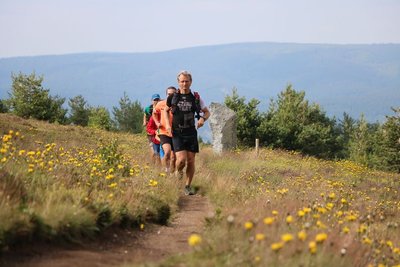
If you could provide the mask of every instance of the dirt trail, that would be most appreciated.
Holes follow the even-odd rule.
[[[86,266],[90,267],[117,266],[127,263],[144,263],[162,260],[164,258],[173,255],[191,251],[187,243],[187,239],[190,234],[202,232],[204,223],[204,218],[213,210],[207,198],[200,195],[182,196],[179,201],[179,209],[175,218],[169,226],[153,226],[149,229],[143,231],[115,230],[106,234],[101,240],[69,248],[42,245],[23,249],[15,253],[11,253],[4,255],[0,258],[0,266],[45,267],[61,267]]]

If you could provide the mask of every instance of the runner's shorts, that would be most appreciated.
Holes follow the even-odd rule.
[[[159,135],[160,139],[161,145],[166,144],[170,144],[172,152],[173,150],[174,152],[174,145],[173,147],[172,137],[166,136],[168,135]]]
[[[175,152],[184,151],[184,150],[196,153],[200,152],[199,151],[199,146],[197,136],[197,130],[196,132],[188,134],[186,134],[174,133],[172,139],[174,150]]]

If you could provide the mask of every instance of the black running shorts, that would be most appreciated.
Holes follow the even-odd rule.
[[[174,151],[174,147],[173,145],[172,138],[166,135],[159,135],[161,144],[163,145],[164,144],[170,144],[171,146],[171,150]]]
[[[181,134],[177,133],[174,133],[172,139],[174,150],[175,152],[184,151],[184,150],[196,153],[200,152],[199,151],[199,146],[197,136],[197,132],[194,132],[194,133],[186,135]]]

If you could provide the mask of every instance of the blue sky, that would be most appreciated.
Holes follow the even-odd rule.
[[[197,46],[229,43],[266,41],[271,42],[321,43],[343,44],[400,43],[400,0],[192,0],[188,1],[178,0],[112,0],[0,0],[0,57],[57,54],[106,51],[111,52],[150,52]]]

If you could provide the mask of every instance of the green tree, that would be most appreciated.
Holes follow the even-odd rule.
[[[70,99],[68,103],[70,107],[70,112],[69,121],[74,124],[83,126],[87,126],[89,121],[90,108],[82,95],[78,95]]]
[[[142,132],[142,123],[143,109],[138,101],[131,102],[125,91],[123,96],[119,102],[119,107],[113,107],[113,114],[116,126],[118,130],[127,132],[138,133]]]
[[[262,137],[261,142],[273,147],[300,151],[307,154],[325,158],[330,158],[335,157],[339,149],[338,134],[335,127],[335,120],[329,119],[317,104],[309,104],[305,97],[305,91],[298,92],[293,89],[292,85],[288,85],[285,90],[280,93],[276,101],[271,100],[268,112],[263,115],[263,119],[258,131],[260,136]]]
[[[6,101],[5,101],[1,99],[0,100],[0,113],[7,113],[8,111],[8,107]]]
[[[340,156],[342,158],[349,158],[349,147],[350,141],[355,129],[356,120],[351,117],[350,115],[345,112],[343,114],[343,119],[338,121],[340,122],[339,123],[337,127],[339,132],[340,137],[340,141],[342,149],[342,153],[341,151]]]
[[[40,120],[45,120],[51,122],[55,122],[64,123],[66,118],[65,117],[67,110],[62,108],[65,99],[57,96],[53,97],[49,95],[49,90],[42,87],[43,77],[37,77],[34,72],[30,75],[26,75],[21,73],[17,75],[12,74],[12,89],[9,100],[8,99],[9,106],[12,112],[17,115],[24,118],[34,118]]]
[[[372,143],[370,127],[367,122],[363,113],[355,126],[352,137],[349,143],[349,155],[350,159],[358,163],[368,166],[370,165],[370,160],[372,153]]]
[[[89,117],[88,126],[91,127],[99,129],[108,130],[108,131],[112,129],[112,123],[109,111],[104,107],[100,106],[96,107],[94,107],[90,108],[90,113]]]
[[[224,102],[226,106],[236,112],[237,120],[237,134],[238,140],[241,145],[250,146],[254,145],[255,140],[257,136],[257,129],[261,122],[261,117],[257,107],[259,105],[260,101],[253,98],[246,105],[246,101],[245,97],[239,97],[238,93],[236,88],[232,88],[232,95],[226,96]]]
[[[380,133],[377,138],[376,143],[375,149],[378,162],[380,168],[385,170],[394,171],[400,173],[400,107],[398,108],[392,108],[395,114],[396,115],[391,116],[387,116],[384,124],[382,125]]]

